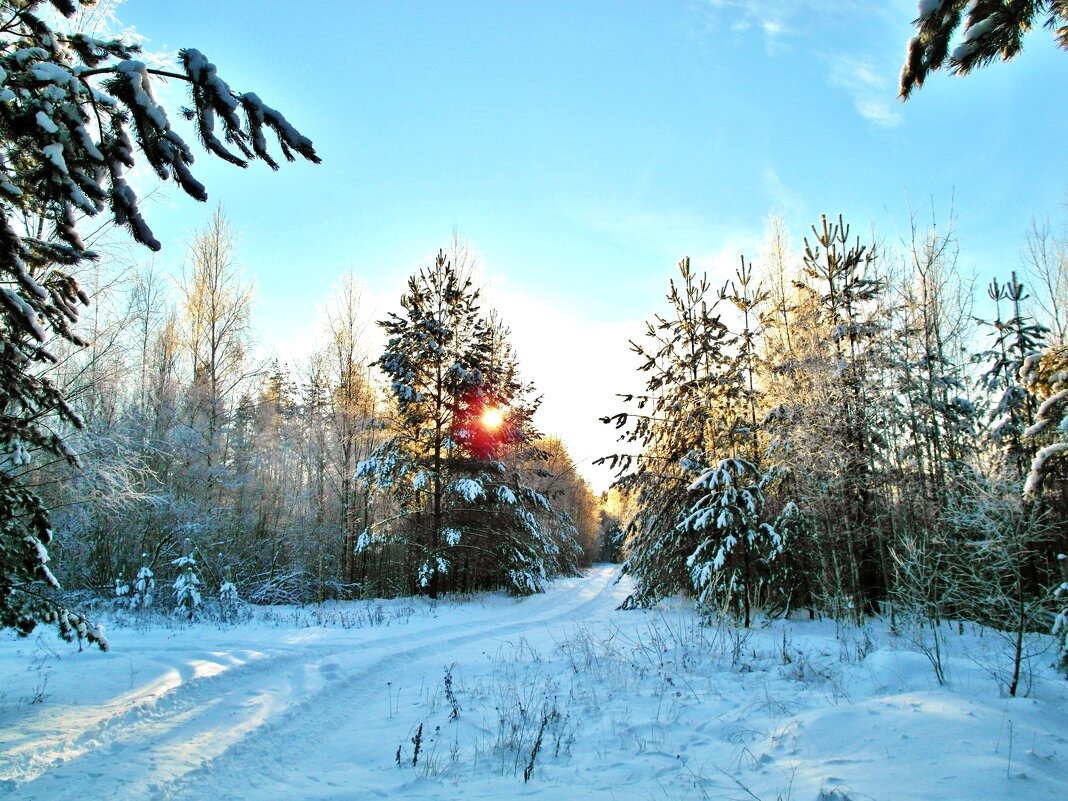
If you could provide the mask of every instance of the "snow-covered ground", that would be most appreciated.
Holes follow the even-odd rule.
[[[1000,687],[1005,641],[995,633],[947,625],[939,632],[947,683],[939,686],[929,656],[933,632],[906,626],[894,637],[882,621],[851,629],[826,621],[778,621],[749,632],[703,627],[681,602],[638,613],[614,611],[629,589],[611,566],[598,566],[582,578],[557,582],[546,594],[522,600],[494,596],[436,602],[408,600],[262,610],[241,625],[113,620],[110,652],[79,651],[49,635],[0,638],[0,797],[49,801],[68,799],[450,799],[759,799],[770,801],[1068,799],[1068,683],[1050,668],[1049,652],[1032,659],[1029,697],[1007,698]]]

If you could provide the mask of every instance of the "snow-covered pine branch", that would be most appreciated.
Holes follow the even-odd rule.
[[[0,37],[0,285],[0,387],[5,399],[0,416],[0,518],[7,522],[0,529],[0,625],[28,634],[38,622],[56,622],[63,637],[87,638],[107,646],[100,631],[76,621],[48,592],[56,583],[42,556],[51,536],[48,511],[21,478],[23,469],[34,450],[73,463],[77,460],[57,431],[83,424],[57,387],[38,369],[58,360],[44,345],[54,335],[78,348],[88,343],[73,330],[88,297],[69,273],[80,264],[97,258],[79,235],[77,218],[106,214],[150,250],[160,249],[126,175],[139,161],[146,162],[162,180],[173,179],[193,199],[207,200],[206,188],[192,175],[193,153],[154,94],[153,81],[160,76],[189,82],[197,134],[208,151],[240,165],[255,158],[277,168],[265,145],[264,128],[273,130],[284,158],[320,162],[312,143],[254,93],[236,94],[219,78],[213,65],[195,49],[181,52],[182,73],[157,70],[138,60],[137,44],[56,30],[46,21],[44,0],[0,0],[0,13],[5,21]],[[52,0],[51,6],[68,19],[88,4],[78,0]],[[216,116],[222,118],[222,138],[240,149],[243,159],[229,155],[216,133]],[[22,220],[37,221],[24,229]]]

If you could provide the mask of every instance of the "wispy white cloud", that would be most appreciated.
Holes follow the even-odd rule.
[[[740,233],[726,242],[717,250],[694,255],[691,259],[691,266],[698,271],[706,272],[714,286],[719,286],[732,278],[740,266],[740,260],[743,255],[747,261],[758,259],[761,246],[761,237],[759,233],[755,232]]]
[[[691,210],[683,208],[652,208],[639,203],[606,202],[599,207],[592,208],[586,215],[588,224],[593,228],[622,242],[638,244],[663,252],[667,255],[677,255],[677,249],[695,241],[707,238],[711,225],[703,216]]]
[[[856,109],[864,118],[878,125],[889,127],[897,125],[902,121],[902,116],[896,100],[896,88],[884,74],[875,68],[870,60],[843,55],[830,58],[830,72],[829,81],[831,85],[846,89],[851,95]]]
[[[865,6],[857,0],[707,0],[713,23],[726,21],[731,30],[739,32],[757,29],[763,34],[766,46],[772,51],[787,48],[789,39],[808,33],[810,20],[829,14],[841,14]]]
[[[767,52],[773,54],[794,49],[795,45],[805,40],[804,46],[818,52],[825,49],[828,32],[844,24],[857,31],[857,36],[850,38],[854,52],[837,51],[825,57],[830,66],[827,78],[829,86],[848,90],[857,113],[878,126],[891,127],[901,123],[902,114],[896,100],[896,79],[907,31],[907,22],[915,12],[913,0],[889,0],[883,4],[862,0],[706,0],[715,27],[726,25],[734,32],[761,31]],[[886,30],[889,36],[875,33]]]

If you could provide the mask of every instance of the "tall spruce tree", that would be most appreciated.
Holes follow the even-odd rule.
[[[389,493],[401,512],[384,538],[405,545],[407,589],[437,596],[440,592],[505,587],[518,595],[540,591],[547,577],[574,570],[582,550],[575,541],[573,527],[546,531],[539,522],[538,513],[552,509],[546,498],[508,473],[500,458],[505,450],[529,443],[535,434],[530,419],[537,405],[527,399],[529,388],[519,380],[504,326],[480,314],[479,293],[470,277],[458,273],[441,251],[432,266],[411,277],[401,303],[403,311],[380,323],[389,337],[386,350],[376,362],[390,380],[393,403],[392,437],[359,466],[358,475]],[[356,546],[361,550],[373,545],[377,537],[366,531]]]
[[[210,153],[242,168],[257,158],[277,169],[266,142],[267,129],[276,134],[283,157],[319,161],[311,142],[254,93],[234,93],[203,54],[192,48],[179,51],[180,72],[159,71],[136,59],[138,47],[130,43],[55,30],[44,19],[41,0],[0,0],[0,237],[0,510],[0,625],[27,634],[40,622],[57,623],[61,635],[105,643],[100,631],[61,605],[52,592],[59,584],[48,567],[47,545],[52,537],[48,511],[23,478],[25,466],[34,455],[76,462],[75,454],[63,441],[62,430],[83,424],[45,372],[55,357],[45,346],[53,335],[77,346],[86,343],[74,330],[80,307],[89,301],[70,273],[80,264],[96,257],[79,236],[77,217],[107,214],[142,244],[156,251],[161,247],[143,216],[125,173],[141,159],[162,179],[174,179],[183,191],[201,202],[207,198],[205,187],[192,175],[193,150],[174,128],[153,93],[153,78],[165,77],[187,82],[192,97],[188,113],[199,140]],[[68,18],[90,3],[79,0],[51,0],[50,5]]]

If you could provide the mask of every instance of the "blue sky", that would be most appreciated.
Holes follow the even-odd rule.
[[[767,214],[781,213],[797,242],[820,213],[844,213],[857,232],[874,232],[893,245],[906,233],[909,205],[944,222],[955,212],[963,267],[985,277],[1014,269],[1030,217],[1064,218],[1068,79],[1068,55],[1056,49],[1047,30],[1032,33],[1022,57],[961,79],[938,73],[905,105],[896,100],[896,82],[916,3],[861,0],[706,0],[526,2],[275,2],[271,0],[127,0],[118,10],[122,23],[135,26],[152,52],[197,46],[237,91],[255,91],[316,142],[323,165],[286,164],[278,174],[259,164],[244,172],[201,156],[198,173],[240,234],[240,260],[257,284],[257,321],[263,346],[295,361],[316,335],[322,307],[344,271],[365,282],[371,314],[380,316],[396,305],[405,280],[460,228],[479,257],[487,304],[501,309],[528,375],[546,395],[540,426],[563,437],[580,463],[613,448],[613,436],[594,417],[617,410],[611,394],[634,387],[626,338],[640,336],[641,322],[658,309],[677,260],[688,255],[722,281],[744,253],[757,257]],[[147,215],[165,248],[157,263],[177,271],[192,233],[211,211],[173,192]],[[586,471],[600,489],[607,474]]]

